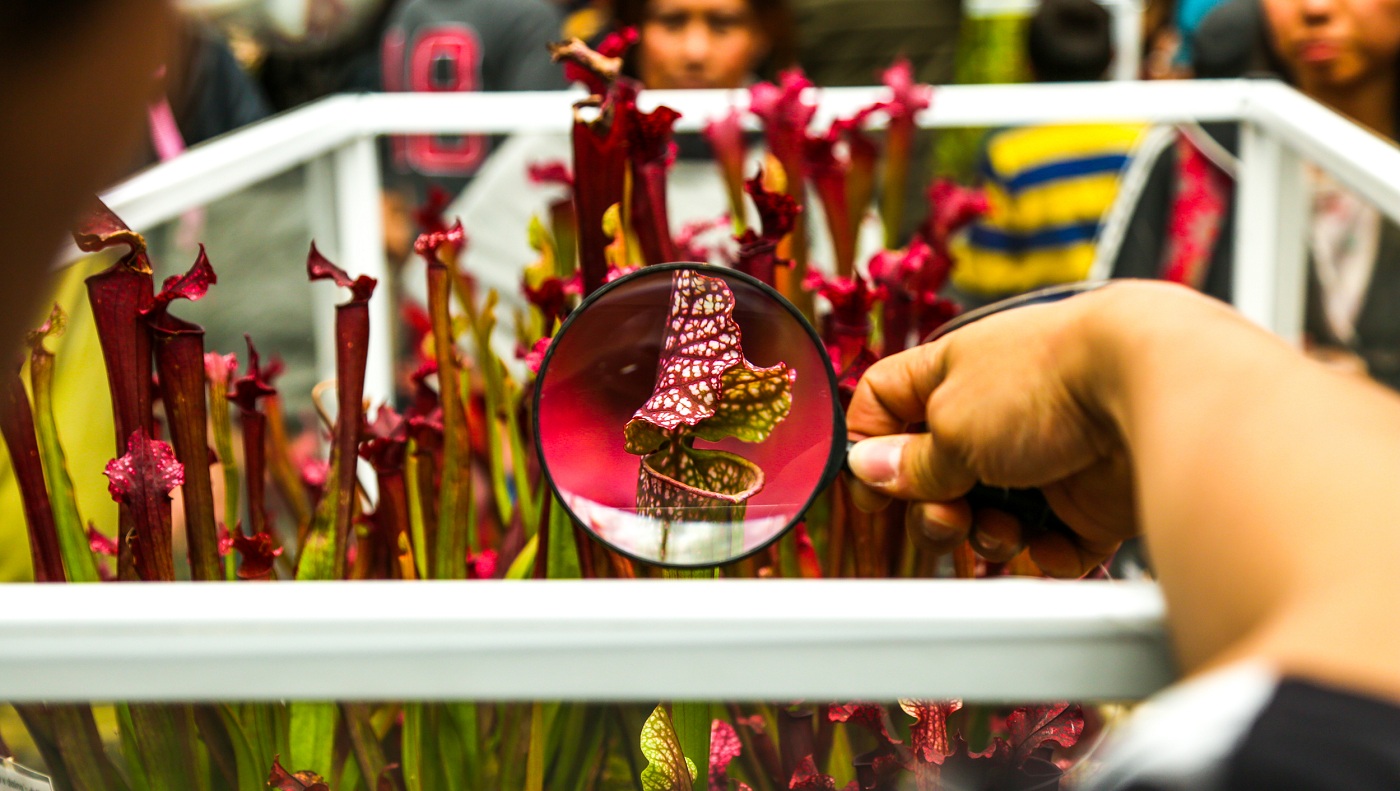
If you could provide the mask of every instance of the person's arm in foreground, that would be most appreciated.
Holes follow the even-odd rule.
[[[947,549],[968,538],[972,517],[958,498],[978,479],[990,484],[1043,487],[1052,506],[1078,533],[1073,541],[1053,534],[1030,542],[1032,555],[1049,574],[1081,575],[1139,529],[1144,532],[1165,594],[1175,643],[1186,673],[1245,656],[1262,657],[1284,674],[1302,675],[1400,701],[1400,576],[1392,565],[1400,555],[1400,401],[1376,384],[1326,370],[1222,306],[1177,286],[1126,282],[1051,305],[1021,308],[981,320],[933,343],[879,362],[862,379],[849,411],[850,431],[867,436],[900,435],[906,424],[927,419],[930,433],[867,440],[852,450],[851,468],[878,492],[923,502],[911,510],[911,530],[922,539]],[[979,515],[969,539],[986,556],[1002,560],[1021,548],[1016,524]]]

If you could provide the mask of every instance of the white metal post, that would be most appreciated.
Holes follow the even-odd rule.
[[[1306,236],[1309,193],[1305,184],[1302,161],[1297,154],[1261,126],[1249,121],[1242,124],[1240,172],[1237,180],[1236,233],[1234,243],[1233,302],[1243,315],[1292,342],[1301,342],[1306,295]]]
[[[1113,80],[1138,80],[1141,68],[1142,30],[1143,4],[1141,0],[1118,0],[1114,3],[1105,5],[1111,10],[1114,33],[1114,58],[1111,70]]]
[[[380,174],[376,138],[365,134],[340,148],[333,154],[335,165],[338,264],[353,276],[367,275],[379,281],[378,296],[369,303],[371,333],[364,396],[373,404],[389,403],[393,395],[393,343],[394,315],[390,276],[385,256]]]
[[[309,230],[312,238],[327,256],[336,261],[340,260],[340,237],[338,225],[335,167],[334,157],[328,154],[307,162],[305,196]],[[316,354],[316,381],[325,381],[335,378],[334,306],[341,297],[332,287],[311,287],[310,294],[314,324],[313,329]]]

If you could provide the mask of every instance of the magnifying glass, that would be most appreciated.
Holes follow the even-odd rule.
[[[674,568],[704,568],[730,563],[764,549],[802,519],[809,506],[843,469],[848,443],[834,368],[817,333],[794,306],[768,285],[736,270],[701,264],[668,264],[643,268],[599,288],[564,322],[541,363],[535,389],[534,431],[545,477],[572,518],[606,546],[638,561]],[[996,507],[1016,515],[1030,530],[1063,528],[1038,491],[977,487],[967,496],[975,507]],[[1019,297],[965,314],[944,327],[936,336],[1006,308],[1063,298],[1095,285],[1077,284]]]

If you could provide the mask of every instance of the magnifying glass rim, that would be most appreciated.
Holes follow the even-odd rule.
[[[531,418],[536,450],[542,472],[552,493],[560,493],[545,457],[540,418],[540,402],[545,376],[560,339],[589,307],[613,290],[633,281],[660,273],[682,270],[697,270],[708,276],[731,278],[757,289],[772,299],[794,318],[818,351],[827,378],[833,415],[831,448],[823,473],[808,499],[783,529],[761,544],[721,562],[713,563],[675,563],[641,556],[610,543],[585,526],[585,531],[591,539],[630,559],[665,569],[693,569],[716,568],[752,557],[783,537],[800,521],[819,496],[836,478],[844,464],[846,427],[844,411],[839,399],[839,383],[829,354],[818,333],[802,313],[778,291],[760,280],[739,270],[700,262],[673,262],[643,267],[605,284],[591,294],[566,318],[545,352],[535,381]],[[569,507],[562,496],[555,497],[575,524],[586,525]]]

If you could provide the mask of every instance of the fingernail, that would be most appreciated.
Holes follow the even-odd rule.
[[[919,518],[919,528],[923,535],[930,540],[938,542],[946,541],[953,537],[962,535],[957,527],[937,518],[932,517],[926,513],[920,513]]]
[[[860,441],[853,446],[848,455],[848,464],[852,473],[869,485],[877,487],[887,487],[896,483],[903,448],[907,441],[907,437],[901,436],[872,438]]]
[[[995,553],[1002,548],[1003,544],[1001,539],[992,535],[982,532],[976,532],[972,537],[972,541],[977,549],[982,553]]]

